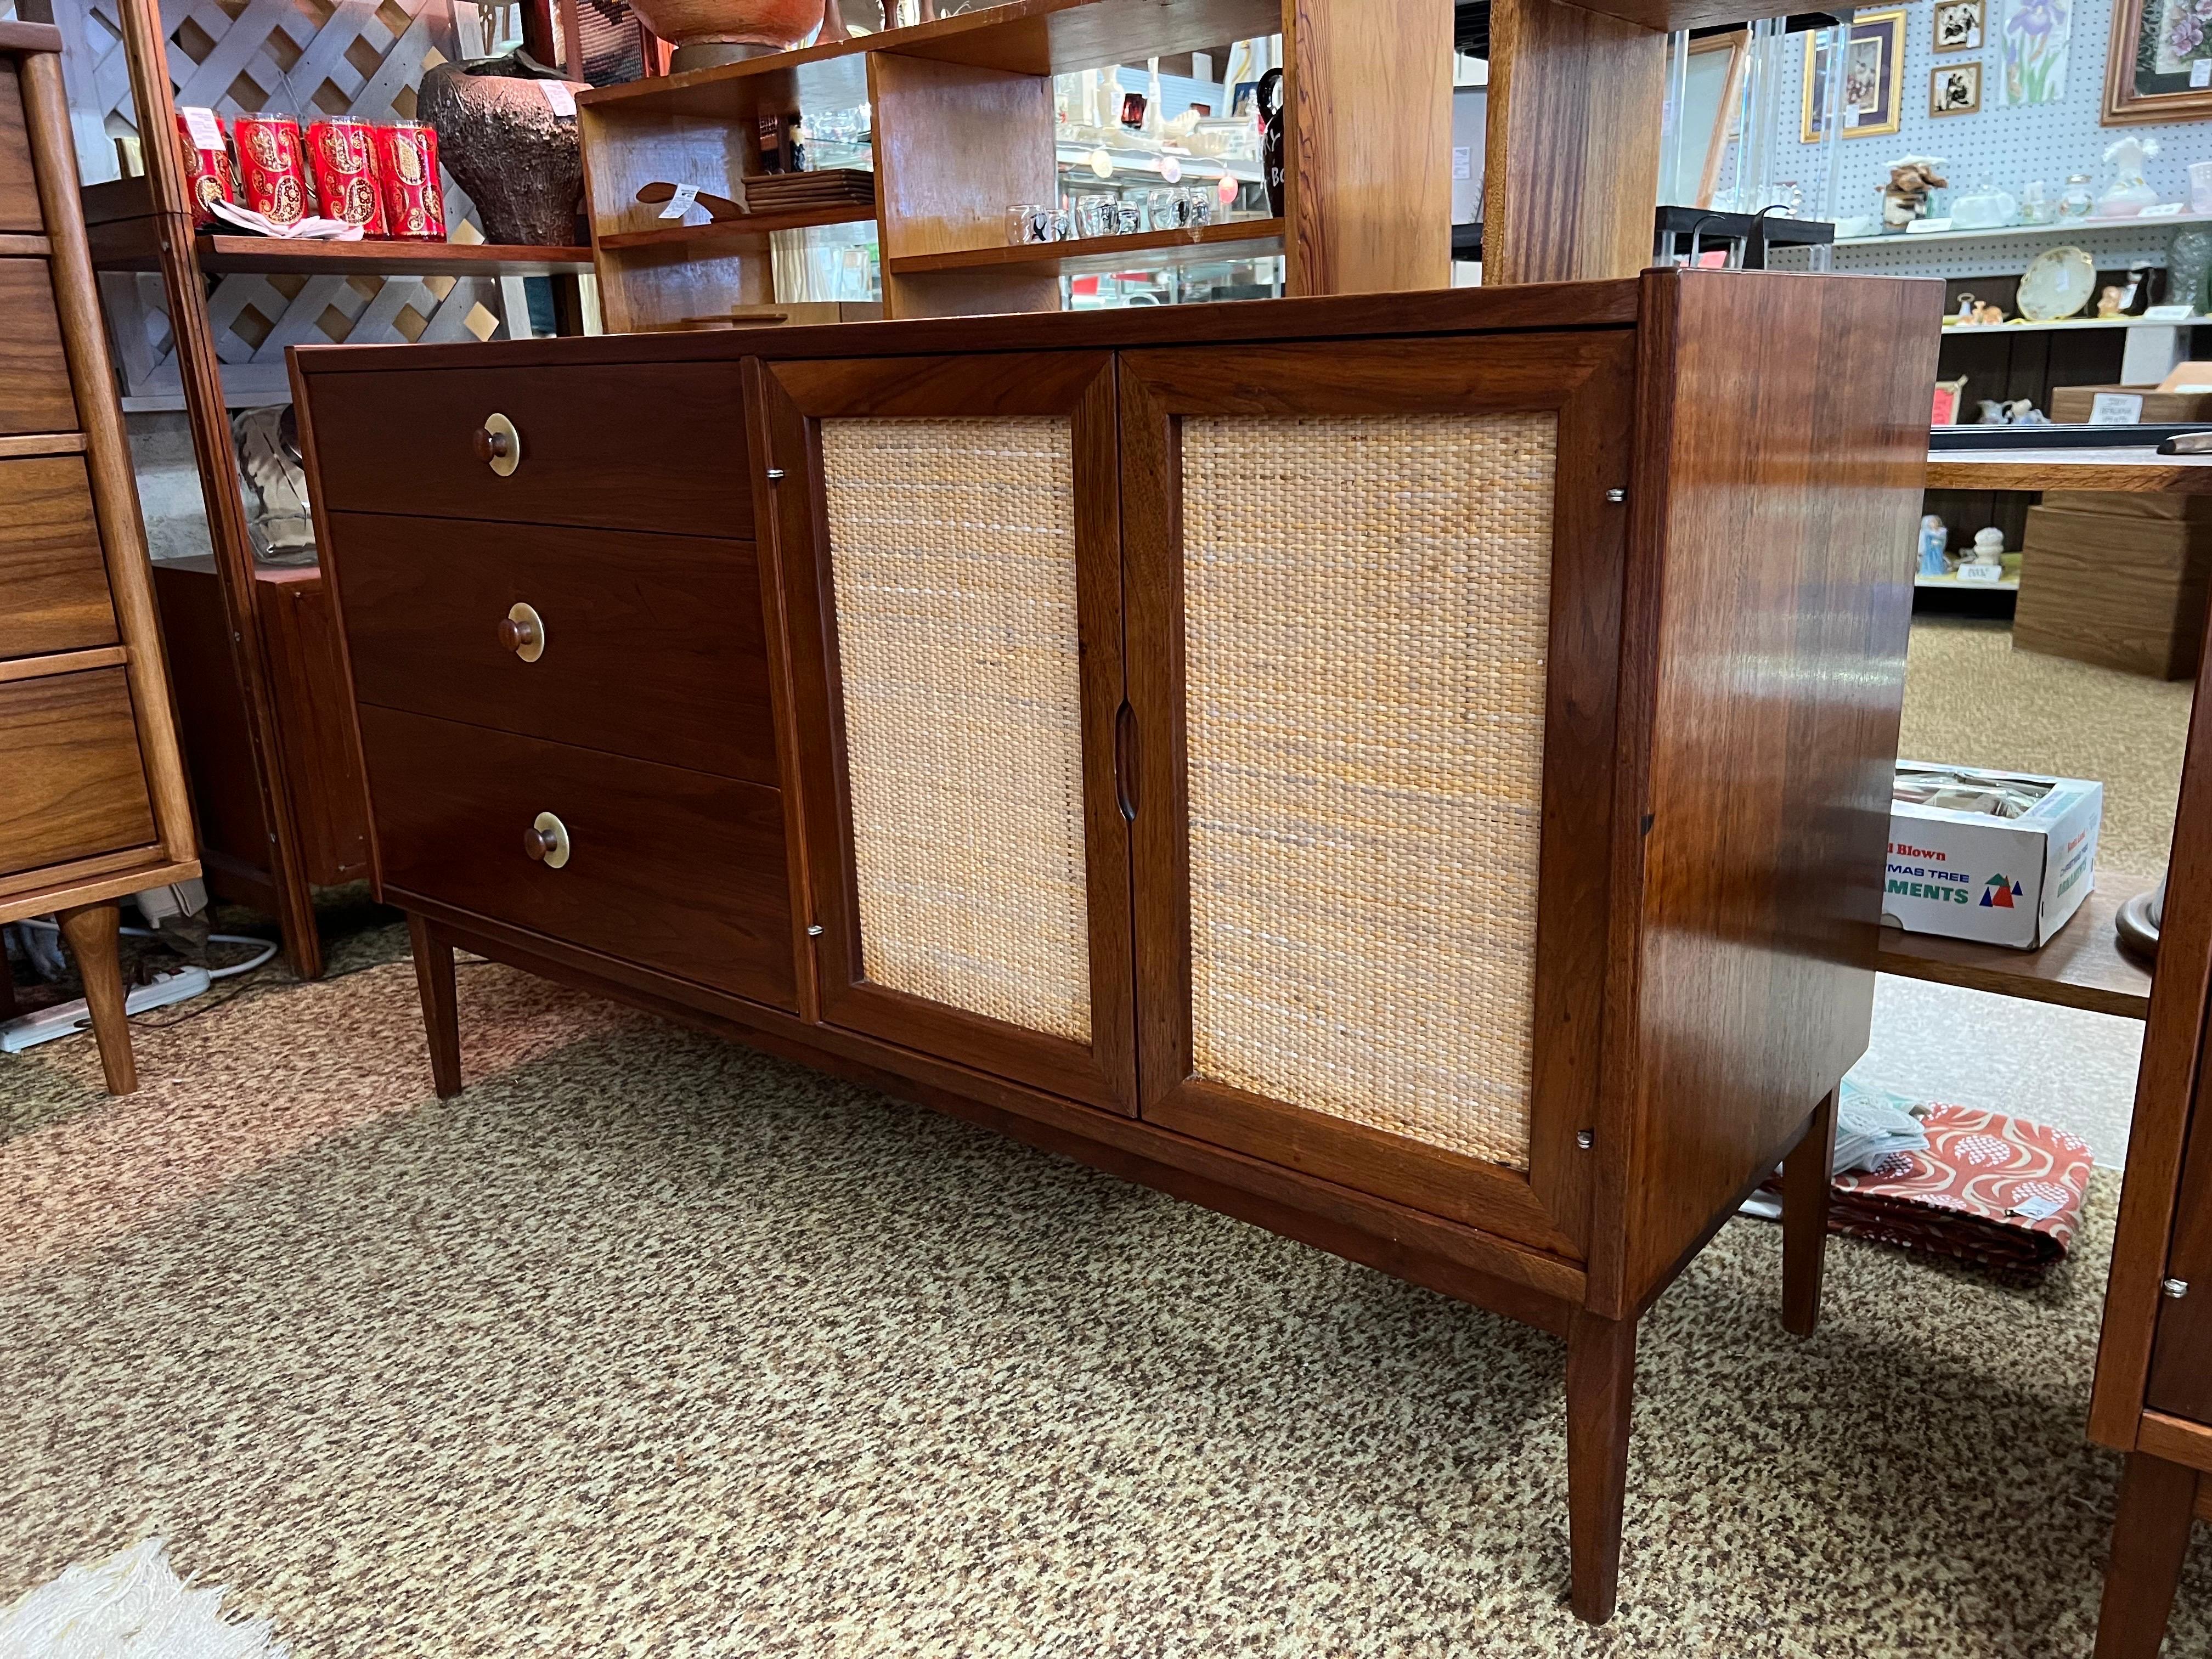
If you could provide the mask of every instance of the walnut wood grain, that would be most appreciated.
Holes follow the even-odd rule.
[[[2068,447],[2040,450],[2010,448],[1980,453],[1948,450],[1930,454],[1927,488],[1974,491],[2069,489],[2132,493],[2212,493],[2212,457],[2162,457],[2151,447],[2090,449]]]
[[[2122,906],[2155,884],[2100,870],[2095,890],[2039,951],[2026,951],[1970,940],[1913,933],[1884,925],[1876,965],[1881,972],[2142,1020],[2148,1012],[2153,975],[2119,947],[2114,921]]]
[[[1572,1611],[1587,1624],[1603,1624],[1615,1610],[1620,1575],[1638,1327],[1634,1319],[1610,1320],[1586,1311],[1577,1312],[1567,1337],[1567,1433]]]
[[[119,638],[84,461],[77,456],[54,456],[0,462],[0,659],[80,650],[108,644]]]
[[[340,588],[360,701],[772,785],[779,782],[756,554],[751,543],[653,534],[500,525],[342,512],[330,514],[330,563]],[[542,616],[547,640],[542,656],[528,663],[501,644],[496,629],[515,604],[526,602]]]
[[[80,422],[72,394],[48,261],[33,258],[0,259],[0,316],[7,319],[0,332],[0,434],[31,434],[76,428]]]
[[[1784,1162],[1783,1207],[1784,1267],[1784,1325],[1793,1335],[1810,1336],[1818,1326],[1832,1185],[1838,1093],[1832,1090],[1820,1102],[1799,1143]]]
[[[1650,264],[1663,93],[1666,36],[1654,28],[1555,0],[1495,0],[1491,14],[1492,54],[1487,104],[1482,273],[1486,285],[1626,276]]]
[[[1625,1173],[1621,1221],[1593,1228],[1594,1306],[1617,1314],[1640,1304],[1746,1182],[1771,1169],[1868,1042],[1911,594],[1906,573],[1923,495],[1925,385],[1932,379],[1941,290],[1934,283],[1866,277],[1826,283],[1784,274],[1652,271],[1644,277],[1642,386],[1622,684],[1623,748],[1614,890],[1642,894],[1640,906],[1619,906],[1608,1007],[1636,1012],[1607,1022],[1608,1093],[1633,1147]],[[1864,341],[1896,342],[1869,369]]]
[[[28,234],[42,234],[45,227],[33,161],[17,62],[0,56],[0,232]]]
[[[2204,637],[2208,598],[2212,598],[2212,526],[2057,509],[2046,505],[2030,509],[2024,548],[2035,574],[2020,587],[2012,633],[2013,648],[2063,657],[2160,679],[2191,679],[2196,675]]]
[[[11,874],[155,842],[155,831],[125,670],[107,668],[0,685],[0,874]]]
[[[56,919],[78,967],[108,1094],[121,1097],[136,1091],[137,1076],[126,1014],[126,992],[121,969],[118,948],[119,907],[113,899],[106,899],[60,909]]]
[[[54,674],[75,672],[91,668],[125,665],[130,659],[130,652],[121,646],[109,646],[40,656],[0,659],[0,683],[40,678]]]
[[[453,947],[442,930],[420,915],[410,914],[407,918],[410,946],[422,1012],[434,1091],[441,1098],[453,1098],[463,1092]]]
[[[750,519],[750,488],[742,458],[743,416],[736,367],[708,364],[574,375],[532,368],[421,369],[404,360],[391,375],[336,377],[313,386],[321,483],[328,507],[368,513],[404,510],[412,515],[723,536],[744,533]],[[521,459],[512,475],[502,477],[477,458],[473,441],[486,417],[505,413],[520,434]]]
[[[2189,1545],[2198,1472],[2139,1451],[2128,1457],[2119,1491],[2109,1569],[2105,1580],[2094,1659],[2158,1659]]]
[[[387,888],[441,899],[653,967],[702,985],[787,1009],[794,1003],[783,829],[779,792],[732,780],[382,708],[362,707],[358,713],[379,829],[383,877]],[[574,851],[559,870],[524,857],[519,839],[541,811],[556,813],[568,828]]]

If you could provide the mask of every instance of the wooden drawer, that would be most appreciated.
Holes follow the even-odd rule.
[[[150,843],[155,834],[125,673],[119,666],[0,684],[0,877]]]
[[[757,568],[751,543],[640,532],[531,527],[339,512],[330,515],[332,555],[358,696],[363,702],[773,785],[778,777]],[[501,643],[497,628],[520,603],[542,617],[544,647],[534,662]]]
[[[112,644],[118,635],[84,462],[76,455],[0,461],[0,659],[27,657]]]
[[[40,258],[0,258],[0,434],[76,431],[79,423],[69,379],[47,261]]]
[[[13,58],[0,58],[0,234],[42,234],[44,226],[31,155],[18,66]]]
[[[323,374],[311,384],[313,441],[324,503],[331,508],[377,512],[397,508],[437,516],[750,538],[754,535],[738,367],[732,363],[488,369],[430,369]],[[498,475],[476,452],[477,434],[495,413],[514,422],[520,456],[510,476]]]
[[[358,711],[385,884],[398,903],[413,894],[786,1010],[796,1006],[781,794],[758,785],[366,705]],[[571,836],[571,857],[558,870],[526,856],[523,839],[541,811],[556,814]]]

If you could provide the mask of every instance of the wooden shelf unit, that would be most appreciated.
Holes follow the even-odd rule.
[[[2030,951],[1883,927],[1877,968],[1881,972],[2136,1019],[2147,1018],[2153,974],[2119,948],[2113,922],[2121,907],[2154,884],[2100,871],[2096,890],[2039,950]]]
[[[635,193],[648,182],[688,183],[728,196],[738,177],[761,170],[757,118],[868,103],[872,106],[878,233],[886,316],[896,319],[1058,310],[1061,272],[1282,255],[1293,297],[1449,287],[1450,6],[1429,0],[1394,9],[1388,30],[1354,11],[1302,0],[1017,0],[926,24],[579,94],[588,204],[605,323],[611,332],[652,331],[778,300],[768,236],[787,222],[769,217],[671,234]],[[1277,220],[1036,248],[1005,245],[1006,209],[1060,198],[1052,76],[1282,34],[1289,118],[1284,214]]]
[[[659,228],[615,234],[601,238],[599,246],[605,251],[678,247],[762,237],[779,231],[845,223],[872,222],[876,210],[867,204],[849,203],[749,216],[744,219],[693,225],[669,222]]]

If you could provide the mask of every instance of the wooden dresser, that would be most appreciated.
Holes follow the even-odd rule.
[[[1574,1607],[1601,1621],[1615,1600],[1637,1319],[1748,1192],[1788,1157],[1785,1318],[1802,1332],[1815,1319],[1835,1088],[1867,1041],[1940,289],[1887,279],[1657,270],[1634,280],[1187,308],[295,355],[296,393],[356,697],[381,894],[410,913],[437,1087],[461,1087],[451,952],[460,945],[924,1102],[1565,1336]]]
[[[136,1086],[116,948],[119,897],[198,874],[131,460],[99,316],[61,73],[59,32],[43,24],[0,21],[0,922],[56,912],[82,972],[109,1088],[120,1094]]]
[[[2091,1438],[2127,1455],[2100,1626],[2096,1659],[2156,1659],[2197,1515],[2212,1517],[2212,1087],[2209,1087],[2203,1052],[2212,1015],[2212,655],[2199,668],[2167,875],[2167,896],[2148,1007],[2091,1413]]]

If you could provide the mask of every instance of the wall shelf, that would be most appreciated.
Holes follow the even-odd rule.
[[[2212,224],[2212,215],[2181,214],[2168,216],[2094,218],[2039,225],[2015,225],[1994,228],[1839,238],[1832,246],[1839,250],[1878,247],[1887,249],[1909,248],[1915,246],[2003,240],[2023,237],[2060,237],[2106,232],[2149,229],[2156,231],[2180,226]]]
[[[1998,592],[2016,593],[2021,585],[2018,575],[2005,577],[1994,583],[1961,580],[1955,574],[1936,575],[1916,573],[1913,583],[1917,589],[1942,589],[1966,592]]]
[[[2179,320],[2164,320],[2130,316],[2117,318],[2073,318],[2048,321],[2009,322],[1997,325],[1952,325],[1942,327],[1942,337],[1989,337],[2033,332],[2155,328],[2185,329],[2212,325],[2212,317],[2197,316]]]
[[[1281,254],[1285,226],[1279,217],[1215,224],[1194,230],[1170,230],[1033,245],[1012,245],[902,258],[889,261],[889,270],[902,276],[1015,268],[1064,274],[1110,271],[1165,264],[1208,263]]]
[[[677,247],[755,237],[782,231],[847,223],[875,223],[877,214],[871,204],[837,204],[822,207],[775,213],[765,213],[698,225],[671,223],[661,228],[603,234],[598,241],[602,249],[613,251]]]

